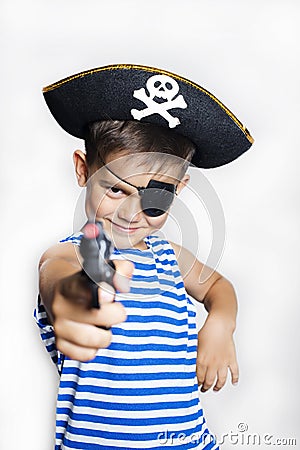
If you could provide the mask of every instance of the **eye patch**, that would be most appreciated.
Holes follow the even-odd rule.
[[[176,186],[173,184],[162,182],[152,179],[151,179],[146,187],[137,187],[139,194],[141,198],[141,206],[144,213],[148,216],[152,217],[156,217],[161,215],[165,213],[170,207],[174,199],[176,191]]]

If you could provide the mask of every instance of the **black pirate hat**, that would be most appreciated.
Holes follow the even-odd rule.
[[[151,67],[125,64],[119,64],[97,68],[76,74],[44,88],[43,93],[47,104],[54,117],[64,130],[76,137],[84,139],[86,125],[91,122],[105,120],[136,120],[150,123],[173,129],[177,133],[189,138],[196,146],[196,151],[192,161],[194,165],[204,168],[218,167],[234,160],[251,147],[253,139],[246,127],[241,123],[229,109],[212,94],[197,84],[173,73]]]

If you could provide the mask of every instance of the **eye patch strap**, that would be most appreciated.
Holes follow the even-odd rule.
[[[146,187],[136,186],[125,180],[120,177],[116,174],[108,167],[104,164],[107,170],[113,175],[121,181],[130,186],[135,188],[138,192],[141,200],[142,209],[147,216],[154,217],[159,216],[165,213],[170,207],[176,194],[176,185],[169,183],[163,182],[153,179],[151,179]]]

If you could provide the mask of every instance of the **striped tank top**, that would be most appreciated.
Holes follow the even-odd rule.
[[[196,373],[197,336],[195,307],[187,295],[172,246],[158,235],[145,238],[147,250],[129,249],[115,251],[111,259],[127,259],[135,264],[129,293],[117,293],[115,300],[123,303],[128,317],[125,322],[112,327],[112,341],[107,349],[100,349],[94,359],[88,362],[75,361],[61,354],[55,347],[55,338],[52,326],[48,324],[45,310],[40,303],[34,312],[45,345],[60,373],[56,418],[56,450],[68,449],[95,450],[144,449],[171,449],[175,450],[192,449],[219,450],[215,437],[208,429],[200,401]],[[63,240],[79,245],[83,233],[78,233]]]

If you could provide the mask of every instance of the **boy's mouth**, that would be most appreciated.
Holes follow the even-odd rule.
[[[125,227],[111,221],[112,228],[123,233],[130,234],[132,234],[141,228],[139,227]]]

